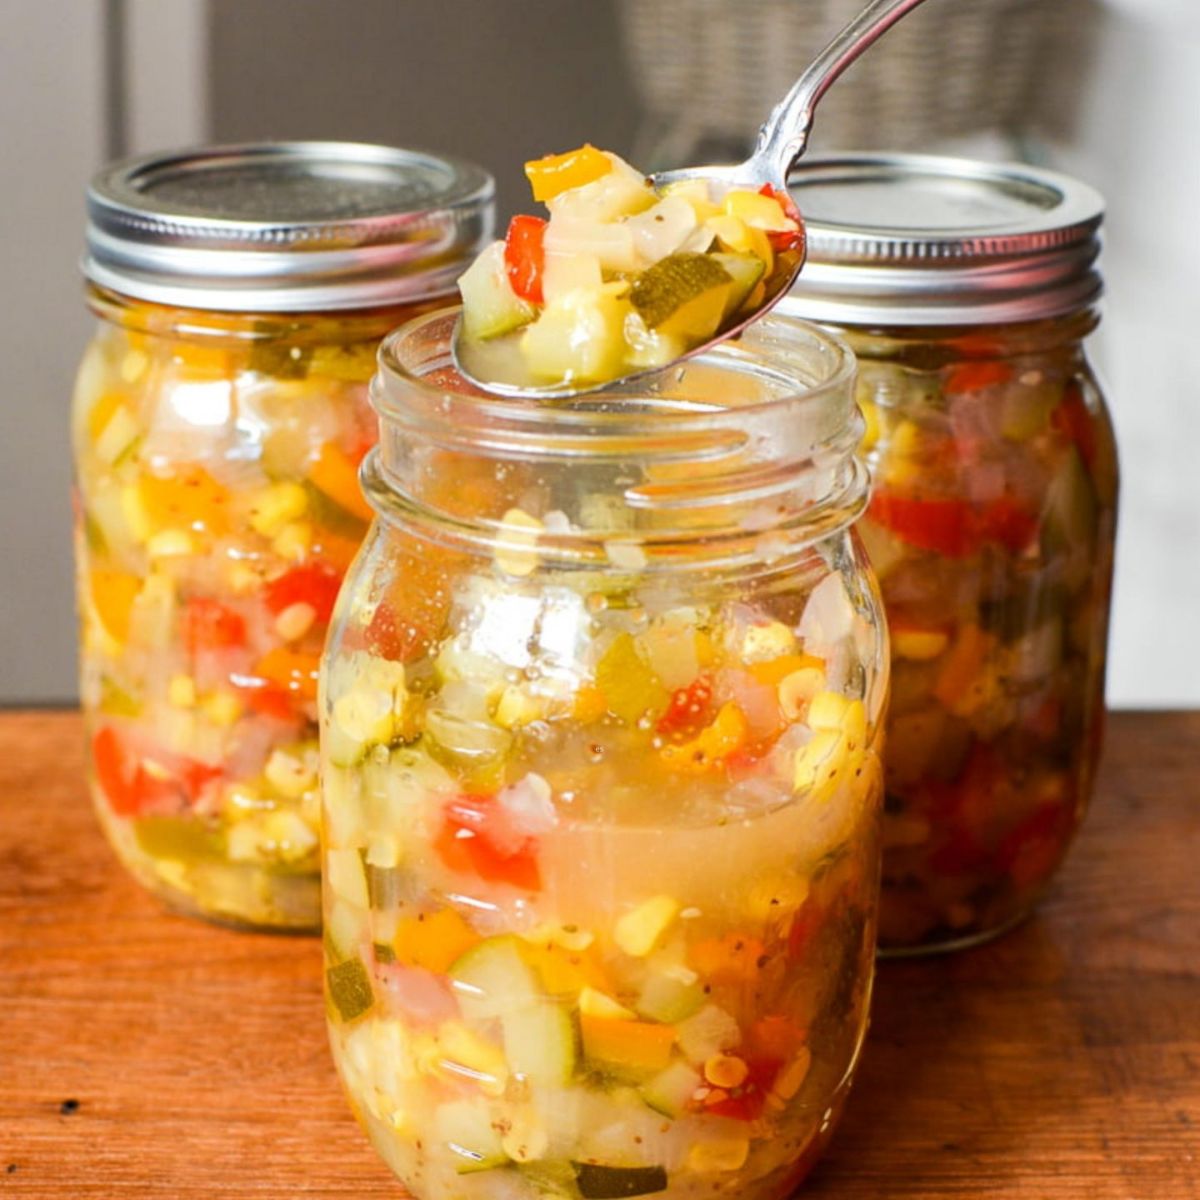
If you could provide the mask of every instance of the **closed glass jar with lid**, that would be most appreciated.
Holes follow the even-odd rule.
[[[865,1027],[872,972],[878,875],[879,734],[888,666],[877,593],[851,525],[866,501],[851,357],[838,341],[803,323],[770,317],[730,344],[661,377],[560,403],[501,402],[471,391],[450,365],[451,310],[415,321],[385,342],[372,392],[383,430],[363,475],[378,518],[345,584],[326,651],[321,702],[327,1003],[334,1055],[354,1108],[380,1153],[417,1197],[787,1196],[820,1152],[841,1109]]]
[[[1098,321],[1100,196],[1076,180],[1035,168],[915,156],[861,155],[809,161],[793,175],[792,188],[809,232],[809,260],[786,309],[840,330],[860,358],[858,398],[867,421],[866,453],[874,475],[872,501],[860,529],[880,581],[891,629],[892,692],[887,735],[881,946],[890,952],[948,949],[992,936],[1028,914],[1058,868],[1087,808],[1100,749],[1118,475],[1111,421],[1084,345]]]
[[[377,434],[366,394],[379,340],[396,323],[439,302],[491,229],[491,179],[473,166],[386,147],[332,143],[267,143],[162,154],[119,163],[98,173],[88,193],[87,301],[100,320],[79,370],[72,415],[82,696],[94,806],[117,853],[139,881],[180,909],[228,922],[291,929],[314,929],[320,922],[316,702],[318,658],[341,577],[365,532],[370,512],[357,483],[357,465]]]

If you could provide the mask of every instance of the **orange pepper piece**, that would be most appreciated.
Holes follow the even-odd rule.
[[[630,1020],[605,1018],[581,1014],[580,1025],[585,1055],[594,1060],[648,1072],[662,1070],[669,1064],[677,1033],[672,1026]]]
[[[310,468],[309,477],[315,486],[343,509],[369,523],[375,515],[361,490],[356,465],[334,442],[326,442],[320,449],[316,460]]]
[[[139,480],[140,498],[154,529],[190,529],[219,535],[228,531],[230,523],[229,507],[230,497],[229,491],[200,466],[183,466],[169,479],[146,475]]]
[[[661,752],[662,761],[669,767],[694,773],[700,773],[721,764],[745,745],[748,738],[748,726],[742,711],[734,702],[727,702],[720,710],[712,723],[691,740],[678,746],[670,745],[664,747]]]
[[[142,580],[136,576],[123,572],[96,569],[91,571],[89,581],[91,597],[97,614],[106,631],[119,642],[124,643],[128,640],[132,607],[141,589]]]
[[[455,909],[444,908],[432,913],[420,914],[406,918],[399,923],[393,943],[396,962],[423,969],[443,975],[455,960],[482,939]]]
[[[565,191],[584,185],[611,172],[614,164],[604,153],[587,143],[579,148],[562,154],[550,155],[524,163],[524,170],[531,185],[534,201],[543,202]]]
[[[319,655],[296,652],[283,647],[276,647],[260,659],[255,668],[256,674],[285,691],[296,693],[303,699],[312,700],[316,698],[319,666]]]
[[[782,680],[796,671],[807,668],[824,669],[824,660],[807,654],[788,654],[766,661],[750,664],[748,668],[752,676],[758,683],[770,686],[777,686]]]
[[[698,942],[691,947],[688,954],[689,963],[707,982],[732,984],[741,983],[753,978],[760,969],[759,962],[765,951],[764,943],[758,938],[729,933],[723,937]]]

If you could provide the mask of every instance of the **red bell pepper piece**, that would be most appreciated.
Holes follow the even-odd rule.
[[[1013,368],[1006,363],[995,361],[972,361],[959,364],[950,370],[943,385],[945,395],[972,392],[1005,383],[1013,377]]]
[[[773,1084],[783,1064],[776,1059],[752,1059],[747,1061],[748,1073],[743,1083],[736,1088],[727,1090],[715,1089],[703,1106],[706,1113],[744,1121],[755,1121],[761,1114]]]
[[[490,882],[507,883],[526,891],[540,891],[541,884],[536,839],[519,835],[511,829],[508,818],[492,796],[462,795],[445,806],[443,825],[434,845],[446,866],[459,873],[472,874]]]
[[[667,709],[656,725],[657,732],[666,735],[693,732],[707,725],[713,694],[713,685],[710,675],[701,674],[688,685],[677,689],[672,693]]]
[[[245,622],[240,615],[218,601],[207,597],[192,597],[186,603],[182,616],[182,640],[187,651],[192,657],[203,651],[226,649],[244,645],[246,638]]]
[[[547,223],[543,218],[527,215],[517,215],[510,223],[505,243],[504,259],[510,284],[518,297],[531,303],[539,305],[543,304],[544,236]]]
[[[220,769],[187,759],[178,759],[162,762],[153,759],[155,770],[147,770],[146,759],[127,744],[112,726],[103,726],[94,736],[92,742],[92,760],[96,778],[113,812],[120,816],[136,816],[146,811],[194,804],[206,786],[221,775]]]
[[[1062,436],[1074,444],[1089,471],[1093,466],[1097,449],[1097,442],[1095,421],[1092,414],[1088,409],[1078,382],[1072,378],[1066,385],[1062,399],[1051,415],[1051,426]]]
[[[776,188],[768,182],[759,189],[759,194],[774,198],[779,202],[786,216],[797,223],[796,231],[776,232],[767,233],[768,239],[774,251],[778,253],[799,249],[805,245],[805,235],[803,221],[799,210],[789,193]]]
[[[912,546],[951,558],[965,557],[977,551],[986,542],[997,542],[1012,553],[1021,551],[1038,532],[1037,518],[1010,496],[1003,496],[978,508],[967,501],[954,499],[910,497],[882,488],[874,492],[869,509],[870,517]]]
[[[276,615],[297,603],[307,604],[314,609],[318,623],[327,624],[330,619],[342,579],[338,572],[326,564],[315,562],[296,567],[268,583],[264,590],[264,598],[267,608]]]

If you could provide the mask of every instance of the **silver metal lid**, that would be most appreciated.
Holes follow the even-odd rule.
[[[801,210],[808,236],[808,258],[781,311],[819,322],[853,326],[947,326],[1019,322],[1061,315],[1096,302],[1103,288],[1096,266],[1104,200],[1093,188],[1061,174],[1028,166],[919,155],[863,153],[831,156],[802,162],[789,177],[789,189]]]
[[[100,170],[88,189],[87,251],[82,267],[89,281],[128,296],[169,305],[228,311],[293,312],[375,307],[410,302],[446,293],[493,230],[492,176],[474,165],[433,155],[375,145],[332,142],[277,142],[195,148],[128,159]]]

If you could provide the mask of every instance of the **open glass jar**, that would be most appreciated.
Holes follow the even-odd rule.
[[[227,922],[311,930],[319,925],[316,692],[319,655],[342,574],[355,554],[370,517],[355,471],[378,431],[366,396],[379,340],[398,322],[439,303],[490,228],[491,180],[477,168],[388,148],[328,143],[287,143],[218,148],[127,161],[100,172],[89,191],[88,301],[101,320],[78,373],[72,424],[76,472],[76,546],[81,637],[81,693],[88,731],[93,799],[108,836],[133,875],[176,907]]]
[[[346,580],[323,663],[321,713],[327,1002],[334,1055],[353,1106],[378,1150],[416,1197],[786,1196],[813,1163],[840,1112],[865,1028],[874,950],[881,770],[877,751],[888,664],[877,591],[850,525],[866,501],[851,357],[837,340],[798,322],[769,317],[739,340],[643,384],[549,405],[489,399],[465,386],[450,363],[453,310],[417,320],[385,341],[372,393],[383,431],[363,470],[378,518]]]
[[[1050,171],[890,154],[813,160],[796,172],[791,185],[809,231],[809,262],[786,309],[835,328],[851,343],[860,361],[858,399],[868,422],[865,446],[875,479],[871,505],[860,527],[883,591],[891,631],[892,691],[887,734],[881,948],[897,952],[955,948],[995,935],[1029,913],[1067,851],[1090,797],[1103,727],[1105,664],[1118,478],[1112,426],[1083,344],[1096,324],[1100,281],[1095,269],[1102,201],[1090,188]]]

